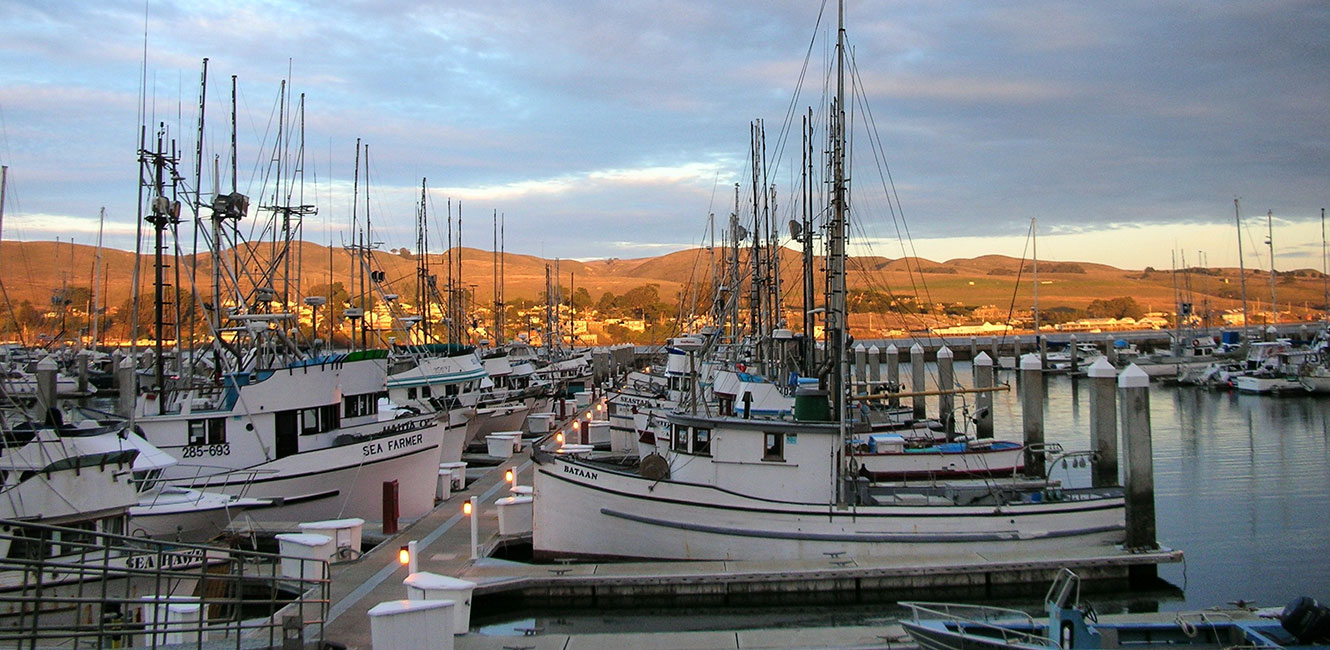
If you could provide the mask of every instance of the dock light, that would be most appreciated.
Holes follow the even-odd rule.
[[[514,483],[515,479],[515,472],[510,468],[505,471],[504,478],[505,482]]]
[[[580,421],[575,421],[571,424],[575,431],[576,430],[580,430]]]
[[[560,432],[556,433],[555,440],[558,444],[562,445],[564,442],[564,435],[562,431],[558,431]]]
[[[476,560],[479,556],[478,533],[478,512],[476,516],[470,516],[470,529],[471,559]],[[469,498],[464,507],[464,512],[468,515],[475,511],[477,496],[472,494]]]
[[[399,564],[406,565],[410,564],[410,551],[409,546],[405,545],[399,547],[398,556]]]
[[[463,502],[463,506],[462,511],[465,516],[470,516],[472,513],[473,507],[472,503],[469,499],[468,501]]]

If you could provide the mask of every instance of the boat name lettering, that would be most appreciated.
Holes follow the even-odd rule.
[[[649,398],[643,397],[622,396],[612,401],[631,406],[653,406],[655,405],[660,401]]]
[[[421,419],[419,420],[410,420],[396,423],[386,426],[380,431],[380,435],[403,433],[428,427],[431,421],[430,419]]]
[[[183,567],[195,564],[204,559],[204,549],[185,549],[185,550],[163,553],[159,555],[137,555],[126,558],[126,568],[135,570],[160,569],[169,569]]]
[[[409,447],[421,444],[423,441],[423,434],[416,434],[404,438],[389,440],[387,444],[389,450],[403,449]]]
[[[572,465],[564,465],[563,468],[564,473],[573,474],[573,475],[592,480],[597,480],[598,476],[596,472],[592,472]]]
[[[424,442],[423,433],[402,438],[394,439],[387,441],[386,451],[394,451],[418,445]],[[384,443],[372,442],[362,445],[362,457],[366,457],[383,453],[385,449]]]

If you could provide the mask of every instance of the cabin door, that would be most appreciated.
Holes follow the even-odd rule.
[[[298,445],[299,428],[298,423],[299,410],[291,410],[289,411],[282,411],[275,414],[276,453],[278,459],[297,454],[299,450]]]

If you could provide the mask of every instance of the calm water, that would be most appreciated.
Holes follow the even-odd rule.
[[[1101,611],[1126,608],[1197,609],[1241,598],[1265,606],[1282,605],[1299,594],[1330,600],[1330,398],[1309,396],[1269,397],[1193,388],[1151,385],[1150,397],[1155,473],[1158,536],[1160,544],[1185,551],[1186,563],[1161,566],[1160,577],[1181,590],[1137,598],[1092,598]],[[485,633],[501,633],[518,627],[543,627],[546,633],[715,629],[754,627],[876,624],[896,619],[900,610],[887,604],[886,605],[709,608],[699,610],[518,612],[472,619]],[[1089,448],[1089,381],[1054,375],[1046,378],[1045,428],[1047,441],[1062,443],[1067,450]],[[1014,390],[996,394],[994,413],[998,438],[1021,439],[1021,416],[1019,395]],[[1072,469],[1063,479],[1076,484],[1088,483],[1088,469]],[[956,375],[969,385],[969,364],[958,363]],[[935,414],[936,397],[928,401],[929,414]]]

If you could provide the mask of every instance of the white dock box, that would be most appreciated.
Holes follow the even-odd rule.
[[[486,434],[487,452],[489,456],[503,458],[507,458],[513,456],[514,448],[512,435],[505,433]]]
[[[299,527],[302,533],[328,536],[334,539],[334,551],[333,560],[351,559],[358,558],[361,553],[362,532],[365,522],[362,518],[348,518],[342,519],[300,523]],[[343,548],[350,548],[351,552],[343,554]]]
[[[327,577],[321,562],[329,562],[336,551],[333,538],[326,535],[316,534],[279,534],[275,536],[279,543],[279,552],[281,556],[281,572],[284,577],[299,579],[322,579]]]
[[[496,500],[495,505],[498,511],[499,532],[501,536],[526,534],[532,532],[533,520],[533,498],[528,496],[510,496]]]
[[[145,646],[196,642],[199,625],[199,598],[191,595],[146,595],[139,597],[141,604],[141,620],[145,634],[138,638],[138,643]],[[184,632],[181,628],[195,628],[189,632]]]
[[[438,501],[447,501],[451,496],[451,490],[453,483],[452,473],[451,469],[439,468],[437,478],[435,499]]]
[[[451,472],[452,480],[452,490],[457,491],[465,489],[466,485],[466,474],[467,462],[448,462],[439,464],[440,469],[446,469]]]
[[[611,443],[610,432],[610,423],[606,421],[597,420],[583,423],[587,430],[586,440],[586,444],[595,445],[608,445]]]
[[[407,600],[450,600],[455,602],[453,634],[458,635],[467,633],[469,629],[469,617],[473,592],[477,583],[428,572],[417,572],[409,575],[403,582],[407,589]]]
[[[585,413],[591,403],[591,392],[583,391],[574,394],[576,408],[582,413]]]
[[[534,435],[546,435],[550,430],[555,414],[551,412],[543,412],[539,413],[532,413],[528,415],[527,424],[529,432]]]
[[[514,496],[527,496],[529,497],[533,495],[533,487],[524,485],[515,485],[510,489]]]
[[[371,627],[371,645],[376,650],[452,650],[454,646],[453,630],[454,616],[450,610],[456,605],[452,600],[397,600],[381,602],[368,611]]]

